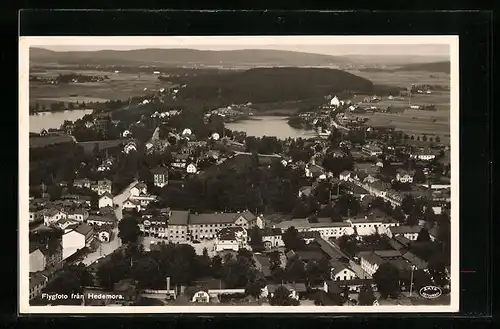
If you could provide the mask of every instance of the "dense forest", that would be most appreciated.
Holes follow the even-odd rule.
[[[249,102],[258,103],[292,101],[312,98],[345,91],[371,93],[374,85],[368,80],[340,70],[316,68],[297,68],[285,67],[283,68],[257,68],[225,75],[212,76],[208,79],[202,76],[198,77],[181,78],[172,82],[188,85],[180,90],[178,95],[180,98],[209,100],[214,99],[222,99],[230,103],[242,103]]]

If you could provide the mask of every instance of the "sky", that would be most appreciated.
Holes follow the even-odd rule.
[[[444,37],[439,38],[431,37],[406,36],[398,37],[383,36],[373,37],[341,37],[319,36],[304,36],[294,37],[289,36],[285,37],[156,37],[74,37],[70,38],[64,37],[39,38],[34,42],[30,42],[31,46],[57,51],[84,51],[107,50],[126,50],[150,48],[162,48],[166,49],[179,48],[186,48],[204,50],[230,50],[253,49],[269,49],[295,51],[331,55],[401,55],[424,56],[441,56],[446,57],[450,56],[450,41]]]

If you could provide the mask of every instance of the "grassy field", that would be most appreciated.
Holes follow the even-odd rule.
[[[169,84],[158,80],[156,75],[150,74],[136,74],[122,73],[116,74],[112,72],[84,71],[86,70],[76,71],[54,70],[36,74],[34,75],[53,76],[60,74],[75,73],[89,75],[108,75],[110,79],[103,82],[54,85],[43,84],[39,83],[30,83],[30,106],[35,103],[46,104],[53,102],[87,101],[102,102],[109,100],[125,100],[132,96],[140,96],[148,94],[153,90],[161,89]],[[70,95],[77,95],[72,97]]]
[[[445,85],[450,86],[450,75],[443,73],[439,73],[420,71],[416,71],[380,72],[370,72],[354,70],[349,70],[348,72],[370,80],[375,84],[380,84],[384,85],[402,87],[411,86],[411,84]]]

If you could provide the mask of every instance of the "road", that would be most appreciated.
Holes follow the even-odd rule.
[[[82,262],[87,266],[93,263],[98,259],[106,256],[110,254],[114,251],[121,246],[121,240],[118,236],[118,227],[113,229],[113,239],[108,243],[101,242],[99,248],[95,251],[91,253],[86,255]],[[137,181],[134,181],[126,188],[119,194],[114,197],[113,202],[119,207],[115,207],[115,215],[119,222],[123,217],[122,209],[123,202],[129,198],[130,194],[130,189],[138,183]]]
[[[118,227],[113,230],[113,238],[110,242],[106,243],[100,242],[99,248],[95,251],[91,253],[86,255],[82,262],[86,267],[93,263],[98,259],[106,256],[112,253],[121,246],[121,240],[118,236]]]
[[[117,195],[113,198],[113,202],[115,206],[115,215],[119,222],[123,217],[122,208],[123,204],[130,196],[130,189],[135,186],[138,182],[134,181],[126,188],[119,194]]]

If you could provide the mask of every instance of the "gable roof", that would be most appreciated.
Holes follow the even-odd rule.
[[[168,220],[168,224],[171,225],[188,225],[188,223],[190,215],[189,211],[176,210],[172,210],[170,213]]]
[[[103,193],[99,199],[100,200],[106,197],[112,199],[113,199],[113,197],[110,193],[106,192],[104,194]]]
[[[248,211],[240,213],[216,213],[210,214],[212,213],[192,214],[190,216],[189,223],[194,225],[211,224],[231,224],[235,222],[238,218],[242,217],[246,219],[247,221],[251,221],[255,219],[255,215]]]
[[[401,226],[390,227],[391,234],[408,234],[419,233],[422,229],[422,227],[417,225],[413,226],[409,226],[405,225]]]
[[[93,227],[86,223],[82,223],[73,230],[87,237],[87,235],[88,237],[91,233],[92,235]]]

